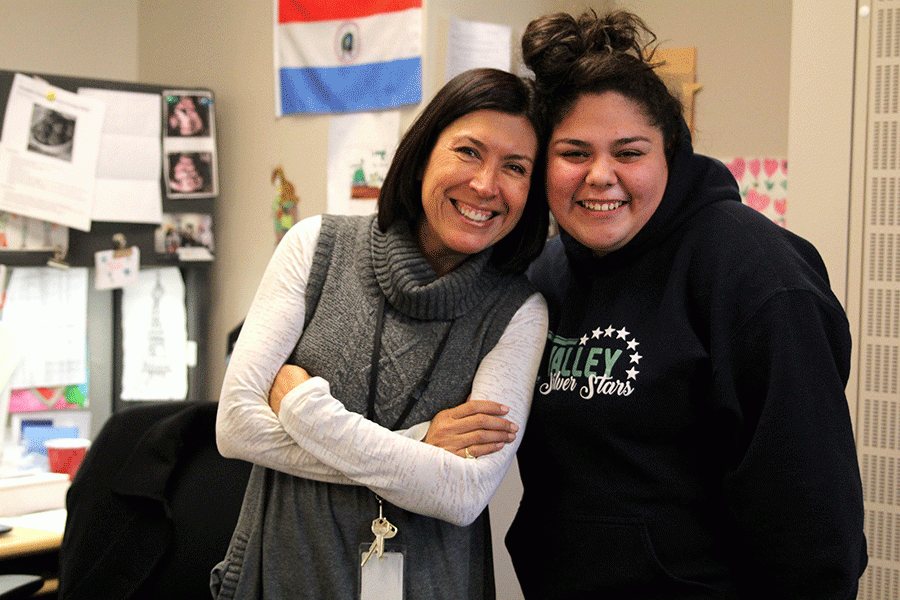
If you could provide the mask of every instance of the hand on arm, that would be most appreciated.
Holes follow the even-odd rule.
[[[472,397],[479,401],[501,397],[510,410],[504,418],[520,428],[514,441],[503,445],[502,450],[481,456],[478,460],[468,460],[446,450],[464,447],[477,428],[450,419],[432,431],[435,435],[444,427],[439,447],[421,443],[388,430],[350,411],[331,395],[328,383],[319,377],[313,377],[283,399],[278,418],[299,446],[358,484],[365,485],[392,503],[405,509],[460,525],[469,524],[481,513],[505,475],[518,447],[530,406],[536,375],[546,338],[547,324],[546,302],[537,293],[519,309],[498,343],[481,361],[472,386]],[[476,409],[468,417],[478,413],[478,403],[464,410]],[[454,436],[466,439],[454,441]],[[502,417],[487,415],[491,419]]]
[[[473,400],[469,398],[466,403],[440,412],[428,423],[429,427],[422,442],[441,448],[460,457],[466,457],[466,449],[471,457],[485,456],[500,450],[507,444],[515,440],[519,426],[501,416],[509,413],[509,407],[488,400]],[[277,417],[280,410],[282,401],[287,394],[312,377],[300,366],[285,364],[279,371],[269,393],[269,405]]]
[[[514,441],[519,427],[513,422],[502,417],[509,413],[509,407],[489,400],[474,400],[470,397],[466,402],[456,407],[442,411],[433,418],[427,433],[423,441],[461,457],[466,457],[466,450],[475,458],[488,455],[503,449],[506,444]]]
[[[279,414],[281,403],[285,395],[303,383],[311,378],[304,368],[294,365],[286,364],[280,368],[270,389],[268,398],[269,404],[276,416]]]

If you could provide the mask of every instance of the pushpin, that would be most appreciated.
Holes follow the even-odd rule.
[[[52,90],[48,90],[46,95],[47,99],[51,101],[55,100],[55,92]]]

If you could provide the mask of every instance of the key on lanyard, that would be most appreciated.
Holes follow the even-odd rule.
[[[392,538],[397,534],[397,528],[382,516],[382,505],[380,497],[379,499],[379,517],[372,522],[372,533],[376,536],[369,549],[362,559],[361,567],[364,567],[372,555],[376,552],[380,560],[384,552],[384,540]]]

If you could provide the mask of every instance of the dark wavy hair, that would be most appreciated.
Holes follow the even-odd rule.
[[[592,9],[577,17],[564,13],[549,14],[529,22],[522,39],[523,62],[535,73],[531,82],[542,110],[542,117],[551,131],[559,124],[584,93],[598,94],[610,91],[618,92],[640,106],[652,125],[661,129],[667,159],[669,163],[682,137],[683,112],[681,100],[670,91],[654,69],[662,63],[653,63],[656,36],[639,17],[627,11],[615,11],[599,16]]]
[[[521,273],[541,251],[547,236],[549,213],[544,193],[545,149],[546,139],[530,86],[513,74],[495,69],[473,69],[457,75],[441,88],[401,139],[380,191],[378,202],[378,226],[384,232],[397,220],[406,221],[413,231],[424,212],[422,201],[422,179],[432,151],[441,133],[456,120],[470,113],[481,110],[489,110],[511,115],[525,117],[534,128],[538,143],[528,196],[522,216],[512,231],[494,245],[491,262],[500,272]]]

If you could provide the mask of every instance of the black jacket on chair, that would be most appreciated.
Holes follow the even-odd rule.
[[[67,522],[60,553],[60,600],[121,600],[145,598],[209,598],[209,572],[224,556],[237,520],[250,468],[247,462],[222,458],[215,446],[216,403],[172,402],[131,407],[113,415],[93,443],[67,494]]]

